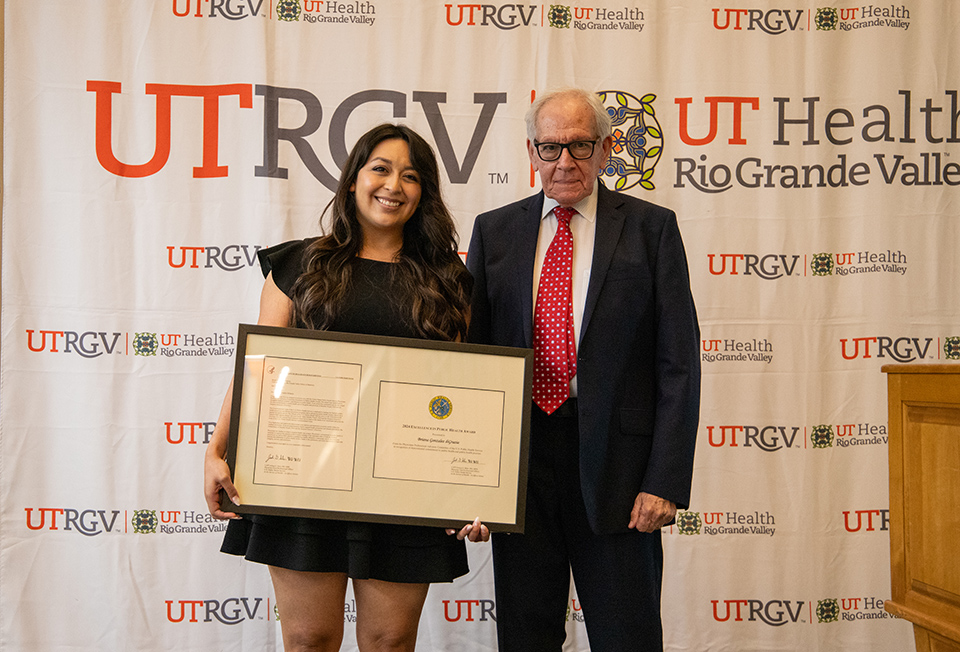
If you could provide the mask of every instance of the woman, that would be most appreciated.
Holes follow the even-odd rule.
[[[335,197],[327,208],[333,216],[329,235],[286,243],[258,252],[266,279],[260,301],[259,324],[443,340],[462,340],[467,330],[471,280],[457,253],[453,219],[441,198],[438,167],[431,147],[408,127],[384,124],[362,135],[346,161]],[[489,532],[478,520],[457,531],[435,528],[254,515],[242,519],[218,507],[221,488],[236,503],[240,502],[224,459],[230,412],[229,390],[206,453],[204,492],[211,515],[231,520],[221,550],[269,565],[282,624],[285,650],[339,650],[343,635],[343,608],[348,577],[352,579],[357,606],[356,636],[360,650],[414,650],[421,611],[430,582],[450,581],[468,571],[463,539],[488,540]]]

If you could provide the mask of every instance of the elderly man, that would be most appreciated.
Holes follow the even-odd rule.
[[[612,148],[611,119],[595,94],[573,89],[542,95],[531,107],[526,117],[528,156],[542,183],[543,192],[477,217],[466,262],[475,279],[469,340],[479,343],[534,348],[533,400],[525,534],[496,534],[492,537],[500,652],[560,651],[564,640],[571,568],[592,652],[663,650],[660,611],[662,548],[659,528],[673,521],[677,508],[688,506],[699,411],[699,331],[684,251],[674,212],[605,188],[597,178]]]

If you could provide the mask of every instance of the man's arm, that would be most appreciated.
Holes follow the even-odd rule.
[[[466,265],[473,278],[473,286],[471,300],[471,318],[468,332],[467,341],[475,343],[490,343],[490,308],[487,292],[486,271],[480,218],[475,220],[468,251]]]
[[[652,450],[641,491],[636,500],[630,525],[660,526],[672,520],[678,506],[684,508],[688,505],[699,416],[700,387],[699,328],[690,286],[687,262],[675,215],[671,211],[661,232],[655,269],[656,301],[656,417]]]

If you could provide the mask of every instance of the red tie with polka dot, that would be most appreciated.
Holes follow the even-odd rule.
[[[572,274],[573,238],[569,226],[574,210],[570,208],[557,207],[553,210],[558,222],[557,232],[547,250],[540,275],[534,319],[534,337],[533,400],[546,414],[552,414],[569,397],[569,383],[576,373],[576,348],[572,301]]]

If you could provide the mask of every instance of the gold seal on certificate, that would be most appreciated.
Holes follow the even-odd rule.
[[[444,396],[435,396],[430,402],[430,413],[437,419],[445,419],[452,413],[453,405],[449,398]]]
[[[243,503],[232,511],[458,527],[479,517],[495,531],[523,531],[532,354],[531,350],[258,326],[240,325],[232,414],[227,460]]]

